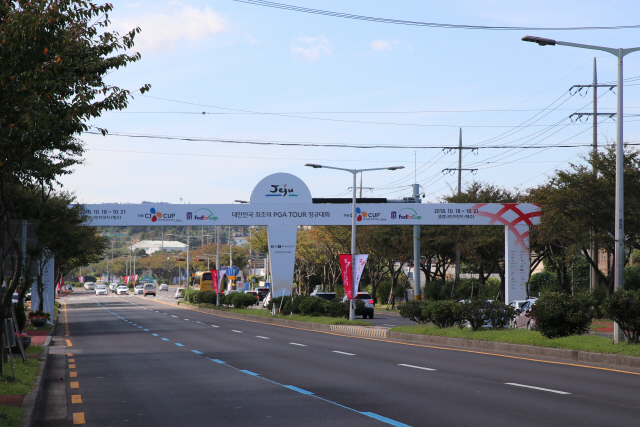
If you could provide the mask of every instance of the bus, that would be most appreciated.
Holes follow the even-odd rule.
[[[201,291],[214,291],[213,285],[212,276],[210,271],[197,271],[194,276],[193,283],[195,289],[199,289]]]

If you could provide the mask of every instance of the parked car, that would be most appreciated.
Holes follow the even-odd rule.
[[[169,289],[168,285],[166,284],[161,284],[158,290],[161,291],[168,291]]]
[[[257,299],[258,297],[258,292],[254,290],[248,290],[244,292],[244,293],[252,295],[256,297]]]
[[[310,294],[310,296],[319,297],[321,298],[329,301],[334,299],[337,298],[337,294],[333,292],[323,292],[319,291],[317,292],[315,291]]]
[[[265,287],[259,287],[254,289],[258,294],[258,299],[259,301],[263,301],[269,292],[269,288]]]
[[[178,287],[176,290],[175,295],[175,299],[183,298],[185,296],[181,293],[186,289],[183,287]]]
[[[85,290],[90,291],[94,291],[95,289],[95,283],[93,282],[86,282],[84,285]]]
[[[19,294],[17,293],[13,293],[12,298],[12,304],[15,304],[19,302]]]
[[[127,295],[129,294],[129,290],[127,286],[125,285],[119,285],[117,288],[117,295]]]
[[[146,283],[148,284],[144,284],[143,291],[144,296],[151,295],[156,296],[156,287],[154,284]]]
[[[515,328],[525,328],[531,330],[536,328],[535,319],[531,318],[531,309],[535,304],[537,298],[532,298],[527,300],[526,300],[519,310],[517,309],[518,313],[514,321]]]
[[[373,299],[369,293],[362,292],[358,292],[354,299],[362,300],[365,304],[363,315],[363,319],[367,319],[367,315],[370,319],[374,319],[374,303]],[[348,301],[346,294],[343,298],[343,302]]]
[[[96,296],[101,295],[108,295],[108,293],[107,286],[105,285],[100,284],[95,286],[95,294]]]
[[[111,283],[109,286],[109,290],[113,293],[115,293],[119,284],[117,283]]]

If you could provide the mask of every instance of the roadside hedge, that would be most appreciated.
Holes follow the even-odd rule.
[[[580,294],[572,295],[555,292],[544,294],[536,301],[531,310],[531,317],[535,319],[536,325],[539,331],[546,337],[551,338],[584,334],[589,332],[591,321],[593,317],[593,299],[591,295],[587,294]]]
[[[605,315],[617,323],[627,339],[631,343],[638,343],[640,336],[640,291],[636,291],[623,289],[618,289],[606,299],[604,301],[602,307]]]
[[[440,328],[445,328],[457,325],[461,327],[469,326],[474,330],[478,330],[490,324],[492,329],[501,329],[507,326],[517,313],[513,308],[499,301],[488,301],[481,298],[476,298],[463,302],[458,302],[446,300],[430,301],[408,301],[400,306],[400,315],[420,324],[431,322]]]

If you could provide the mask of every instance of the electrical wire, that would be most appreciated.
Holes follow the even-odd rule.
[[[334,17],[365,21],[380,23],[426,27],[454,29],[487,30],[550,30],[560,31],[567,30],[604,30],[633,29],[640,28],[640,25],[620,26],[607,26],[597,27],[593,26],[577,27],[522,27],[500,26],[481,26],[475,25],[453,24],[433,23],[417,21],[410,21],[386,18],[382,18],[359,15],[308,8],[263,0],[233,0],[242,3],[292,11]]]

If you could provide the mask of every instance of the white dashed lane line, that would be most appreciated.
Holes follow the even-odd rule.
[[[404,364],[400,364],[397,366],[402,366],[411,368],[424,370],[431,371],[436,371],[436,369],[424,367],[417,366],[413,365]]]
[[[508,385],[525,388],[554,393],[558,394],[569,395],[572,393],[562,391],[544,388],[527,385],[515,383],[506,383],[504,384]]]
[[[266,340],[270,339],[269,337],[259,336],[255,336],[258,338],[262,339],[266,339]]]
[[[215,328],[219,328],[219,326],[215,325],[210,325]]]
[[[332,351],[332,352],[345,355],[353,356],[357,355],[355,354],[339,351]]]
[[[242,333],[242,331],[234,330],[231,331],[237,333]]]
[[[303,344],[297,343],[289,343],[291,345],[293,345],[305,347],[308,346]]]

